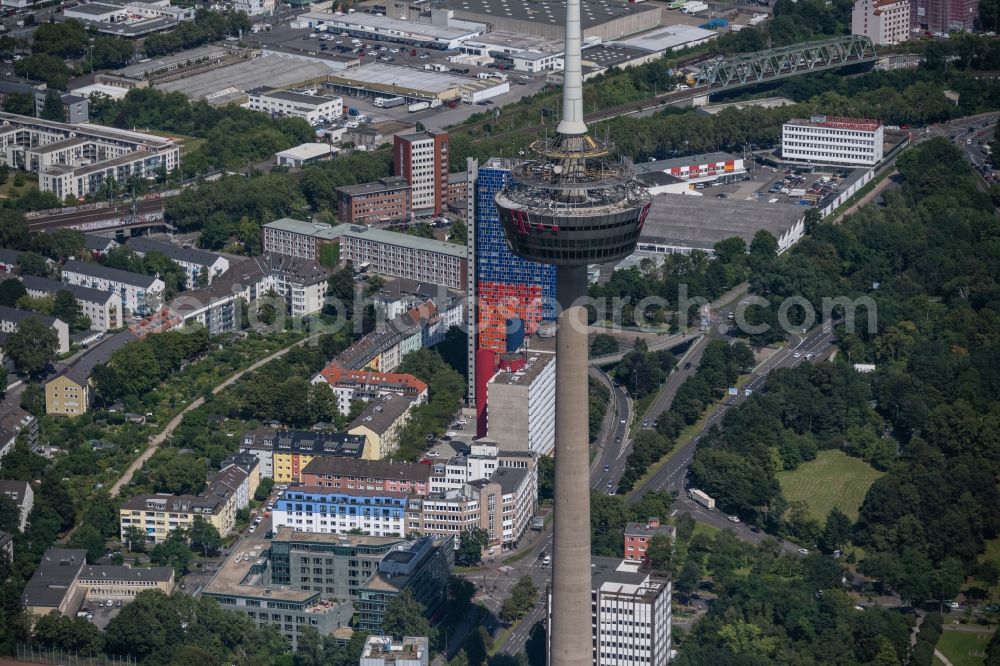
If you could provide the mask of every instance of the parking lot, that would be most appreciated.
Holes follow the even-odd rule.
[[[814,170],[808,166],[787,168],[768,167],[757,164],[750,171],[750,179],[724,184],[704,183],[696,186],[706,196],[730,197],[786,205],[812,205],[837,191],[841,184],[851,173],[852,168],[818,167]]]
[[[124,605],[124,601],[120,599],[118,600],[86,600],[78,613],[79,617],[81,613],[99,629],[103,631],[111,620],[118,614]]]

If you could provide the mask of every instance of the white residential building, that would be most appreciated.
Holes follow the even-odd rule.
[[[311,379],[311,383],[316,384],[327,383],[335,395],[339,412],[346,416],[351,412],[351,403],[356,400],[368,402],[378,397],[393,394],[404,396],[418,404],[426,403],[428,396],[428,385],[411,374],[379,372],[368,370],[353,370],[344,368],[336,362],[332,362]]]
[[[123,308],[130,314],[144,315],[158,310],[163,303],[165,284],[159,278],[74,260],[68,260],[62,269],[63,283],[79,285],[100,291],[110,291],[118,294],[122,301]]]
[[[884,129],[880,121],[874,120],[815,115],[808,120],[790,120],[782,126],[782,157],[786,160],[799,160],[812,163],[827,164],[875,165],[884,158]]]
[[[70,284],[29,275],[24,275],[20,278],[29,296],[36,298],[52,295],[59,291],[66,291],[73,295],[81,309],[81,314],[90,320],[92,330],[103,331],[121,328],[123,324],[121,298],[116,292],[102,291],[78,285]]]
[[[318,533],[344,534],[357,529],[371,536],[405,536],[405,511],[407,496],[404,492],[379,490],[337,490],[316,486],[292,486],[283,492],[276,501],[271,519],[275,529],[287,526],[299,531]]]
[[[230,261],[221,255],[190,247],[181,247],[169,242],[153,240],[147,237],[134,237],[127,242],[127,247],[141,257],[150,252],[159,252],[165,255],[184,270],[186,278],[186,288],[191,289],[208,286],[212,281],[225,273],[229,269]]]
[[[275,8],[275,0],[235,0],[234,5],[235,12],[243,12],[251,16],[273,13]]]
[[[415,215],[441,214],[446,201],[449,174],[448,133],[441,131],[427,131],[394,136],[394,169],[396,175],[405,178],[411,187],[411,205]]]
[[[265,296],[272,290],[287,303],[292,317],[299,317],[319,312],[323,307],[330,273],[313,261],[271,254],[254,259],[263,274],[263,278],[255,285],[253,297],[260,298]]]
[[[10,334],[16,332],[23,321],[27,319],[35,319],[55,332],[57,340],[56,351],[60,354],[65,354],[70,350],[69,327],[67,323],[55,317],[32,311],[0,306],[0,333]]]
[[[911,21],[911,3],[907,0],[856,0],[852,12],[852,33],[869,37],[875,45],[893,45],[906,41],[910,37]]]
[[[33,497],[34,493],[30,483],[26,481],[10,480],[0,480],[0,496],[5,497],[13,502],[17,505],[19,513],[19,529],[23,532],[27,525],[28,519],[33,507]]]
[[[278,90],[265,86],[249,91],[249,101],[244,105],[249,109],[270,114],[303,118],[311,124],[319,124],[322,118],[330,119],[339,118],[343,115],[343,99],[338,97],[328,97],[300,92]]]
[[[664,665],[668,663],[671,646],[672,613],[671,608],[672,582],[669,576],[640,570],[639,565],[612,558],[592,557],[592,618],[593,666],[639,666]]]
[[[555,429],[554,415],[555,405],[556,355],[534,351],[527,357],[520,354],[513,358],[502,358],[501,364],[508,363],[507,368],[500,371],[487,383],[487,431],[490,438],[496,440],[503,450],[527,450],[542,455],[550,455],[554,447]]]

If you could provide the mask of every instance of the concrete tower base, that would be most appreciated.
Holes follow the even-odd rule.
[[[587,267],[583,266],[558,266],[556,287],[559,310],[557,321],[556,347],[555,486],[552,597],[550,636],[550,666],[589,666],[592,662],[591,612],[591,558],[588,390],[588,363],[587,312],[583,302],[587,292]]]

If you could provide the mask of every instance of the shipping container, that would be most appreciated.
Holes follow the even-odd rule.
[[[408,112],[412,113],[416,112],[430,108],[429,102],[419,102],[408,105]]]

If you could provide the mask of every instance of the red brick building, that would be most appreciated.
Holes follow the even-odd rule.
[[[382,178],[375,182],[340,187],[336,189],[338,206],[338,219],[341,223],[356,224],[370,224],[376,222],[391,222],[409,220],[411,216],[411,187],[405,178],[395,176]]]
[[[676,531],[673,526],[661,525],[658,517],[651,517],[644,523],[628,523],[624,533],[624,557],[626,561],[637,562],[645,562],[650,543],[655,536],[665,536],[673,541]]]

